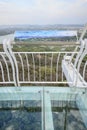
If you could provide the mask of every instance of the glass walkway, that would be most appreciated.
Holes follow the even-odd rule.
[[[63,87],[65,88],[59,87],[34,87],[30,86],[32,87],[0,87],[0,130],[77,130],[86,130],[87,128],[87,93],[85,88],[75,88]]]

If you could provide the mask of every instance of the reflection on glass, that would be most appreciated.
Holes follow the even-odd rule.
[[[31,101],[27,100],[25,101],[1,101],[0,104],[0,130],[41,130],[41,101],[33,101],[35,100]]]
[[[86,130],[87,128],[85,126],[79,111],[75,101],[57,101],[53,100],[52,102],[51,100],[52,108],[53,121],[54,125],[54,130]]]

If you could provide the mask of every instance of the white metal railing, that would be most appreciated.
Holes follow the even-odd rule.
[[[3,46],[4,52],[0,52],[0,84],[14,84],[16,87],[17,83],[16,85],[15,71],[14,63],[12,59],[12,57],[9,52],[9,48],[10,50],[9,46],[10,46],[8,42],[5,40],[4,39]]]
[[[18,67],[17,66],[18,70],[18,78],[17,80],[19,85],[29,83],[40,84],[38,83],[49,84],[64,84],[69,83],[67,84],[72,84],[72,86],[78,86],[77,83],[79,78],[77,77],[80,77],[81,81],[79,82],[83,82],[87,87],[87,84],[84,78],[85,76],[86,78],[86,67],[87,63],[85,59],[85,64],[81,67],[85,69],[81,69],[80,69],[82,62],[83,64],[83,60],[87,53],[87,40],[81,41],[81,46],[76,46],[74,52],[13,52],[15,56],[16,60],[15,60]],[[73,80],[67,80],[67,77],[71,76],[69,75],[70,71],[71,70],[67,71],[67,75],[65,75],[62,65],[64,63],[62,62],[68,55],[68,64],[74,65],[73,66]],[[82,74],[82,77],[80,74],[80,70],[81,70]],[[75,72],[77,73],[76,76],[77,76],[75,79]],[[77,51],[78,49],[79,47],[79,51]],[[75,85],[74,83],[75,81]]]
[[[15,84],[16,87],[15,77],[13,71],[14,73],[14,67],[12,66],[13,64],[11,62],[10,56],[9,59],[5,52],[0,52],[0,84]]]
[[[44,83],[48,84],[48,83],[52,84],[57,83],[66,83],[64,75],[62,71],[61,65],[63,57],[65,53],[59,52],[14,52],[15,58],[16,56],[16,61],[18,68],[18,82],[19,84],[32,83],[36,84],[37,83]]]
[[[73,86],[74,78],[74,73],[77,69],[77,80],[78,80],[80,69],[82,61],[86,55],[87,54],[86,45],[83,41],[83,43],[80,47],[80,51],[77,52],[78,47],[73,51],[75,52],[13,52],[12,49],[10,42],[5,40],[3,44],[3,46],[4,52],[0,52],[0,84],[14,84],[15,86],[19,86],[29,84],[67,84],[72,84]],[[69,76],[70,71],[67,71],[67,77],[66,76],[64,73],[64,70],[62,69],[63,59],[64,59],[68,60],[68,64],[71,63],[72,63],[74,68],[73,73],[73,81],[69,80],[68,82],[67,78]],[[87,61],[85,61],[83,68],[82,82],[84,81],[83,79],[86,79],[86,73]],[[68,59],[66,58],[67,56],[68,58]]]

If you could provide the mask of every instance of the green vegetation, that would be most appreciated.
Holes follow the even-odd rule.
[[[54,42],[50,41],[52,42],[46,41],[31,41],[27,42],[29,41],[25,42],[27,41],[24,41],[20,42],[16,42],[16,44],[14,44],[13,49],[13,51],[21,51],[36,52],[43,52],[48,51],[46,52],[51,51],[57,51],[55,52],[63,51],[67,51],[65,50],[69,51],[73,51],[76,46],[75,42],[66,42],[56,41]]]

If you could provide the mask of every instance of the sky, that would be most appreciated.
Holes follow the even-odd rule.
[[[87,0],[0,0],[0,25],[8,25],[25,24],[29,24],[34,25],[36,24],[40,25],[51,24],[83,24],[87,23]]]

